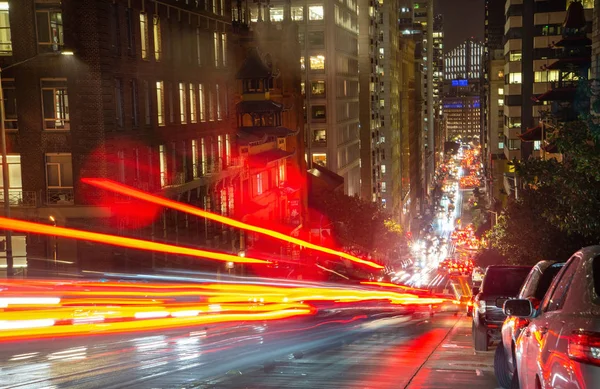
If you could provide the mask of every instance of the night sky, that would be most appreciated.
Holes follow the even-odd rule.
[[[436,14],[441,13],[444,17],[444,52],[448,52],[470,37],[474,37],[483,41],[484,13],[484,0],[437,0],[434,9]]]

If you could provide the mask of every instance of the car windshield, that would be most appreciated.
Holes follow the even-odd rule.
[[[524,267],[507,268],[492,268],[488,269],[483,282],[482,288],[482,292],[489,295],[517,296],[521,287],[530,271],[530,268]]]
[[[564,263],[558,263],[551,266],[545,270],[540,280],[535,292],[535,298],[541,301],[544,297],[550,286],[554,278],[558,273],[564,266]]]

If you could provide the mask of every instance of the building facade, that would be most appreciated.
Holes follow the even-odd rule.
[[[248,14],[250,22],[266,21],[280,24],[288,7],[292,19],[299,27],[299,38],[302,54],[299,66],[303,71],[305,98],[307,143],[306,151],[308,164],[320,164],[345,178],[345,193],[349,195],[360,195],[360,157],[358,47],[358,6],[355,0],[342,3],[326,1],[307,4],[303,1],[297,0],[286,1],[276,0],[268,2],[264,1],[245,1],[240,4]]]
[[[481,98],[482,65],[484,49],[482,44],[472,39],[468,39],[457,47],[445,55],[445,75],[443,104],[445,133],[448,139],[467,141],[480,141],[481,133],[481,113],[482,109]]]
[[[533,96],[541,95],[550,89],[551,83],[558,82],[558,71],[547,68],[557,60],[557,51],[552,44],[560,41],[567,8],[571,1],[557,0],[550,0],[543,2],[533,2],[521,0],[508,0],[505,5],[505,18],[504,53],[506,62],[504,71],[505,79],[505,99],[504,154],[508,160],[527,158],[535,152],[539,153],[540,144],[529,142],[521,143],[521,134],[536,126],[540,119],[551,107],[541,101],[534,101]],[[514,173],[506,173],[505,188],[507,193],[514,194],[515,183]],[[585,9],[586,18],[590,23],[591,28],[593,1],[587,0],[582,3]]]

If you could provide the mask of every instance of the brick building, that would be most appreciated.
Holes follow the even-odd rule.
[[[106,177],[227,215],[235,214],[241,164],[237,157],[234,103],[235,82],[230,65],[231,8],[228,0],[181,1],[171,0],[12,0],[1,2],[0,62],[5,99],[12,216],[50,223],[50,215],[61,225],[108,231],[175,243],[192,243],[235,252],[240,248],[239,234],[205,220],[163,210],[158,210],[100,191],[81,183],[81,177]],[[45,270],[49,264],[41,259],[57,256],[64,266],[79,269],[106,269],[156,267],[162,264],[189,263],[180,259],[141,253],[130,253],[110,248],[91,247],[89,243],[14,236],[16,268]],[[75,56],[58,55],[66,48],[73,51]]]

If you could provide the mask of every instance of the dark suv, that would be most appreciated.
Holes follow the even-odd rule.
[[[500,330],[504,321],[506,316],[503,312],[503,305],[506,300],[517,297],[522,285],[533,267],[529,266],[514,266],[494,265],[487,268],[479,293],[474,297],[472,333],[475,351],[487,351],[491,340],[500,340]]]

